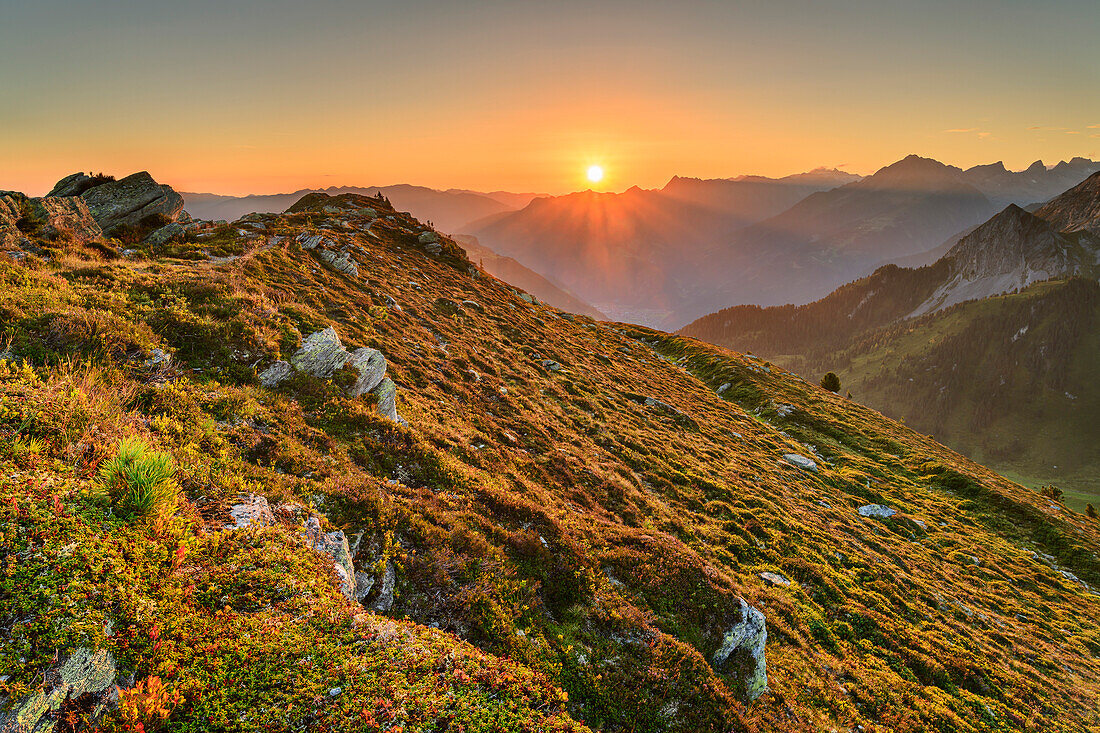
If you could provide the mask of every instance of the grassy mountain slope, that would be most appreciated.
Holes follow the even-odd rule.
[[[1100,524],[1027,491],[898,423],[757,359],[644,328],[600,323],[527,302],[468,262],[451,239],[427,246],[420,223],[382,208],[377,218],[305,207],[235,228],[218,228],[121,260],[110,249],[41,242],[47,257],[0,264],[0,326],[21,366],[0,366],[0,694],[24,700],[74,647],[106,649],[146,692],[154,676],[168,685],[161,701],[172,730],[578,730],[640,731],[819,730],[1080,730],[1100,724],[1100,599],[1083,585],[1100,586]],[[272,390],[258,385],[257,373],[327,325],[351,346],[372,346],[384,352],[407,427],[381,417],[370,398],[348,399],[334,380],[298,375]],[[135,436],[171,457],[181,494],[176,511],[128,520],[94,488],[122,438]],[[379,614],[384,576],[360,605],[344,598],[331,564],[304,542],[293,516],[316,509],[353,539],[356,569],[393,578],[393,604]],[[743,598],[766,617],[768,694],[745,703],[743,670],[714,665]],[[280,518],[269,528],[223,531],[227,510],[243,493],[267,496]],[[323,252],[300,247],[318,235],[358,263],[357,277],[329,267]],[[859,506],[885,504],[898,512],[885,520],[859,515]],[[132,697],[102,725],[124,730]],[[63,712],[77,728],[87,711],[76,698]],[[784,456],[798,454],[817,470],[801,468]],[[143,712],[150,727],[166,715]]]
[[[860,401],[901,417],[916,430],[933,434],[960,451],[1036,487],[1052,482],[1069,494],[1078,510],[1087,502],[1100,503],[1100,452],[1095,415],[1100,414],[1100,394],[1095,377],[1100,358],[1100,286],[1093,280],[1075,280],[1040,283],[1015,294],[966,303],[943,312],[866,335],[841,352],[801,362],[800,372],[811,373],[834,369]]]
[[[1100,331],[1094,304],[1100,245],[1100,173],[1096,173],[1029,214],[1013,204],[962,238],[937,263],[916,270],[885,266],[871,276],[843,286],[821,300],[806,305],[765,308],[739,305],[696,320],[680,332],[726,346],[758,352],[815,380],[828,371],[837,371],[856,398],[939,438],[950,445],[1035,487],[1053,481],[1069,492],[1076,508],[1100,498],[1097,440],[1092,376],[1100,363],[1094,343]],[[988,297],[1018,291],[1019,297]],[[911,317],[935,311],[931,317]]]

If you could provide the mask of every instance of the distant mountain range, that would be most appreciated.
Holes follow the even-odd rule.
[[[408,185],[322,189],[330,194],[386,195],[398,210],[406,210],[446,232],[474,235],[496,268],[510,257],[513,274],[517,266],[540,276],[554,288],[615,319],[671,328],[733,303],[773,305],[810,302],[888,262],[918,267],[935,261],[962,236],[1010,203],[1029,208],[1072,186],[1100,169],[1100,163],[1078,157],[1048,168],[1040,162],[1016,173],[999,163],[964,169],[912,155],[865,178],[833,169],[819,169],[782,178],[748,176],[726,179],[673,178],[661,189],[644,190],[636,187],[620,193],[580,192],[561,196],[454,189],[444,191]],[[236,197],[184,192],[187,210],[196,218],[233,220],[252,212],[280,212],[313,189],[284,194]]]
[[[691,322],[680,332],[740,351],[752,351],[816,380],[826,371],[836,371],[855,398],[1001,470],[1033,484],[1054,481],[1091,499],[1098,495],[1093,479],[1100,470],[1100,388],[1095,379],[1100,367],[1100,175],[1096,174],[1029,213],[1013,203],[962,238],[934,264],[914,269],[886,266],[812,304],[766,308],[739,305]]]
[[[709,180],[674,178],[661,190],[631,189],[621,194],[582,193],[536,200],[520,211],[497,214],[466,227],[485,245],[555,279],[615,318],[665,326],[676,325],[732,302],[771,305],[808,302],[886,262],[922,255],[990,217],[1005,202],[1028,204],[1046,199],[1100,169],[1100,163],[1078,158],[1049,169],[1038,164],[1015,174],[1000,164],[963,169],[911,155],[864,179],[835,170],[819,170],[780,179],[755,177]]]

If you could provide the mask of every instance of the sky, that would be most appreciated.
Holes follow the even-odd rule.
[[[560,193],[589,187],[588,166],[604,167],[603,190],[661,186],[673,175],[719,178],[747,174],[779,176],[823,166],[865,174],[914,152],[963,167],[1002,160],[1011,169],[1078,156],[1100,158],[1100,3],[1095,0],[899,0],[629,2],[618,0],[511,2],[300,0],[0,0],[0,187],[40,195],[64,175],[80,170],[123,175],[143,169],[180,190],[232,194],[285,192],[310,187],[410,183],[432,187]]]

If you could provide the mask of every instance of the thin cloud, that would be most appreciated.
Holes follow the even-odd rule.
[[[1041,125],[1028,126],[1027,130],[1037,131],[1041,130],[1048,131],[1064,131],[1069,128],[1064,127],[1060,127]]]
[[[943,131],[949,133],[969,133],[978,132],[978,128],[954,128]]]

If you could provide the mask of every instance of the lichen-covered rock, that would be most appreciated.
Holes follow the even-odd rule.
[[[336,332],[331,326],[323,330],[309,335],[303,342],[301,346],[291,358],[290,363],[296,370],[306,372],[318,378],[329,378],[347,363],[350,357]]]
[[[168,185],[157,183],[148,172],[139,172],[118,180],[93,187],[81,194],[92,215],[103,231],[109,234],[114,230],[122,226],[137,227],[150,217],[160,215],[174,222],[184,207],[184,199]]]
[[[82,172],[78,172],[65,177],[58,181],[50,192],[46,194],[46,197],[71,197],[79,195],[88,186],[90,181],[92,181],[92,177]]]
[[[859,507],[858,512],[860,516],[874,518],[881,518],[883,519],[891,517],[896,514],[896,510],[884,505],[878,504],[870,504]]]
[[[102,229],[93,217],[84,200],[78,197],[66,197],[62,198],[49,197],[28,200],[32,217],[41,222],[41,236],[49,240],[63,239],[78,243],[84,243],[96,240],[103,236]]]
[[[396,384],[387,377],[382,379],[373,392],[377,398],[378,412],[388,419],[404,424],[404,420],[398,415],[396,408],[396,399],[397,391]]]
[[[232,506],[229,511],[231,523],[225,525],[224,529],[241,529],[253,526],[268,526],[275,523],[275,517],[268,501],[263,495],[249,495],[241,498],[240,502]]]
[[[350,600],[356,600],[356,574],[353,564],[346,536],[343,531],[324,532],[321,528],[319,518],[315,515],[307,519],[306,526],[307,536],[315,549],[328,555],[332,558],[336,572],[340,579],[342,592]]]
[[[354,384],[347,388],[346,392],[349,397],[358,397],[367,393],[376,388],[385,376],[387,364],[385,358],[381,352],[375,349],[367,348],[360,348],[351,352],[347,363],[354,367],[359,373],[359,377]]]
[[[783,456],[786,461],[804,470],[817,473],[818,467],[815,461],[799,454],[788,453]]]
[[[747,603],[742,599],[738,599],[740,607],[740,620],[726,631],[721,645],[712,657],[712,665],[716,671],[732,676],[736,681],[734,685],[745,701],[753,701],[767,690],[767,677],[765,651],[767,632],[765,618],[761,612]]]
[[[115,659],[109,651],[78,648],[57,670],[43,675],[47,683],[34,693],[16,702],[6,710],[0,710],[0,733],[45,733],[55,731],[61,722],[58,718],[66,701],[87,695],[91,698],[85,702],[93,717],[97,716],[116,701],[114,688],[118,674]]]
[[[258,376],[258,380],[261,386],[271,389],[276,387],[291,376],[293,372],[293,368],[287,361],[278,360],[273,363]]]
[[[174,239],[181,238],[186,232],[186,228],[177,222],[172,222],[154,231],[147,236],[144,241],[153,246],[161,246]]]
[[[418,240],[420,244],[439,243],[439,235],[432,231],[427,231],[419,234]]]
[[[335,251],[327,249],[320,249],[317,254],[322,261],[333,269],[353,277],[357,277],[359,273],[358,266],[348,251]]]

